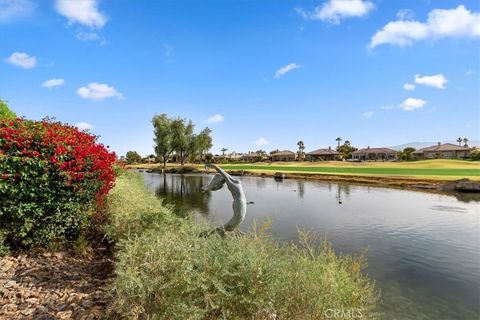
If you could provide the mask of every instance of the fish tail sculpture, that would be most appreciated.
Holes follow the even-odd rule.
[[[233,231],[244,221],[246,214],[247,203],[246,199],[240,180],[234,178],[227,173],[222,169],[216,165],[212,164],[206,164],[206,168],[212,167],[218,172],[213,178],[209,184],[201,188],[206,191],[215,191],[221,189],[225,183],[226,184],[233,198],[233,202],[232,206],[233,210],[233,215],[231,219],[223,226],[223,230],[228,231]]]

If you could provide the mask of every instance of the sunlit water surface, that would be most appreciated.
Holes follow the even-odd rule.
[[[337,252],[360,254],[368,248],[367,257],[368,267],[366,271],[381,291],[381,310],[384,319],[480,319],[480,205],[478,195],[441,195],[374,187],[300,180],[290,180],[276,181],[272,178],[240,177],[248,201],[254,201],[248,207],[246,219],[241,228],[246,231],[254,220],[261,221],[268,217],[272,220],[271,231],[273,237],[281,241],[297,241],[297,228],[312,230],[330,241]],[[221,225],[232,216],[232,198],[226,187],[216,192],[204,193],[200,188],[211,180],[212,175],[187,175],[143,173],[147,186],[168,204],[175,204],[177,212],[193,211],[197,218],[206,220],[213,225]]]

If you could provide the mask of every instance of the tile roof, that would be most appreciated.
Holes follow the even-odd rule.
[[[467,151],[471,150],[471,148],[463,146],[461,146],[449,143],[445,143],[443,144],[439,144],[424,148],[418,150],[413,153],[433,152],[440,152],[459,151]]]
[[[284,151],[279,151],[275,153],[271,154],[271,156],[288,156],[295,155],[295,153],[291,151],[287,150],[282,150]]]
[[[335,155],[339,154],[336,150],[329,148],[322,148],[324,149],[319,149],[306,153],[306,155]]]
[[[397,151],[387,148],[373,148],[367,147],[369,148],[363,148],[359,150],[352,152],[352,154],[356,154],[371,153],[397,153]]]

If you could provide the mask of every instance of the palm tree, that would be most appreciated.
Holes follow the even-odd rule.
[[[467,147],[468,147],[468,142],[469,140],[465,137],[464,139],[463,137],[464,146]]]
[[[344,143],[345,146],[350,146],[351,142],[349,140],[345,140]]]
[[[222,156],[225,156],[225,152],[228,151],[228,148],[223,148],[221,149],[222,153]]]
[[[304,143],[303,141],[299,141],[298,143],[297,141],[297,146],[299,147],[298,156],[299,161],[303,161],[304,159],[304,150],[305,148]]]
[[[460,136],[459,139],[458,137],[456,141],[458,142],[458,143],[460,147],[463,140]]]
[[[338,144],[337,148],[338,147],[339,149],[340,145],[340,144],[342,140],[342,138],[338,137],[337,136],[336,140]]]

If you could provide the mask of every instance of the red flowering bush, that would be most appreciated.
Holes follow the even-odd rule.
[[[101,144],[97,143],[97,137],[73,127],[46,119],[42,121],[34,121],[18,118],[14,119],[0,119],[0,238],[4,238],[5,244],[11,247],[51,246],[77,239],[88,223],[92,211],[98,204],[102,203],[105,196],[113,186],[115,175],[112,165],[115,160],[115,154],[110,152]]]

